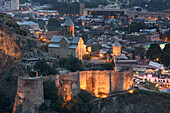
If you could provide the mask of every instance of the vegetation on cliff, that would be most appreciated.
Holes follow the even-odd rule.
[[[160,48],[159,44],[153,43],[155,44],[151,44],[147,52],[146,53],[146,57],[153,60],[157,61],[164,64],[166,66],[170,66],[170,59],[169,61],[170,57],[170,43],[166,44],[163,50]]]
[[[140,90],[136,90],[133,94],[121,94],[116,96],[112,96],[105,99],[95,101],[94,103],[93,101],[93,113],[166,113],[170,112],[170,94],[166,93],[154,92]]]
[[[79,71],[83,70],[83,66],[81,60],[80,60],[77,58],[73,56],[71,56],[68,58],[61,59],[59,63],[61,67],[65,68],[73,72],[78,71],[79,69]]]
[[[92,109],[91,103],[90,102],[93,98],[93,96],[89,93],[87,91],[81,90],[79,94],[75,97],[71,98],[73,99],[69,101],[65,101],[56,87],[54,82],[50,81],[46,81],[44,84],[44,97],[46,100],[50,100],[51,101],[50,106],[48,106],[44,103],[39,107],[39,111],[43,113],[49,113],[55,111],[59,112],[60,113],[90,113]]]
[[[10,98],[11,99],[10,104],[13,105],[13,101],[15,96],[17,85],[17,77],[21,75],[25,74],[25,69],[20,62],[23,56],[26,52],[28,50],[31,48],[37,47],[36,46],[36,42],[34,39],[30,38],[29,31],[20,27],[17,23],[15,19],[14,19],[10,16],[6,14],[0,13],[0,92],[2,92],[5,97],[0,96],[2,100],[0,102],[5,104],[1,106],[3,106],[7,105],[7,107],[10,106],[5,103],[9,101],[8,100],[7,98]],[[6,109],[6,107],[3,107],[3,109],[0,109],[0,113],[1,111],[5,112],[8,112],[10,109]],[[6,100],[4,103],[3,99],[7,99]]]
[[[0,72],[4,71],[4,67],[5,69],[9,69],[7,67],[13,64],[13,62],[21,58],[26,50],[27,50],[32,47],[35,47],[36,43],[36,42],[30,39],[29,36],[29,32],[25,29],[20,28],[20,27],[17,23],[15,19],[14,20],[11,16],[4,14],[0,13],[0,47]]]
[[[4,113],[2,112],[9,113],[10,112],[12,107],[11,106],[11,100],[4,95],[3,92],[0,92],[0,113]]]
[[[35,77],[36,75],[35,71],[36,72],[38,72],[39,76],[43,76],[54,75],[58,73],[56,70],[56,66],[55,65],[51,66],[47,63],[45,59],[42,59],[37,62],[36,63],[33,68],[29,68],[28,66],[27,70],[28,68],[28,72],[31,77]]]

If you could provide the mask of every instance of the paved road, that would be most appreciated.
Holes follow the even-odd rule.
[[[160,91],[148,89],[143,87],[141,84],[137,84],[136,82],[133,82],[134,85],[138,85],[138,89],[147,91],[156,92],[160,92]]]

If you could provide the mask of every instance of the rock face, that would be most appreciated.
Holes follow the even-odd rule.
[[[41,77],[31,77],[27,78],[19,77],[18,81],[17,92],[15,99],[15,101],[13,109],[13,113],[35,113],[37,108],[44,102],[43,84],[43,81]]]
[[[21,58],[25,51],[32,47],[34,47],[36,46],[36,42],[31,40],[31,38],[28,38],[29,34],[26,30],[20,28],[20,27],[13,18],[5,14],[0,14],[0,72],[5,71],[7,70],[3,70],[8,68],[5,68],[11,65],[17,60]]]
[[[132,94],[121,94],[103,99],[93,102],[93,108],[92,113],[169,113],[170,111],[170,95],[159,94],[152,92],[139,91]]]
[[[17,83],[17,77],[23,75],[25,70],[23,66],[20,63],[23,55],[31,48],[35,48],[36,46],[36,42],[34,39],[30,38],[28,31],[24,29],[20,28],[20,26],[15,22],[17,21],[8,15],[0,13],[0,87],[1,87],[0,91],[4,92],[5,93],[7,97],[9,97],[13,100],[15,96]]]

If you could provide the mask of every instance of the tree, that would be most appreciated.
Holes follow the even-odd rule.
[[[35,70],[38,70],[36,71],[41,72],[39,73],[43,75],[41,76],[46,76],[51,74],[54,75],[57,73],[56,69],[53,67],[52,67],[46,63],[48,62],[45,61],[45,59],[41,59],[43,60],[39,60],[34,66]]]
[[[140,23],[134,22],[133,22],[128,26],[130,27],[128,32],[130,33],[135,32],[139,32],[141,30],[139,29],[143,29],[147,28],[146,24],[143,22],[138,22]]]
[[[147,52],[146,53],[146,57],[150,59],[155,60],[157,58],[161,59],[160,58],[162,53],[162,51],[159,45],[155,43],[153,44],[151,44],[150,47],[149,47]]]
[[[85,44],[88,40],[88,35],[85,33],[83,33],[82,36],[82,38]]]
[[[39,22],[37,20],[31,17],[30,17],[26,20],[28,21],[32,21],[36,23]]]
[[[169,43],[167,44],[166,44],[164,49],[163,50],[163,54],[161,56],[160,60],[164,65],[169,66],[170,66],[170,43]]]
[[[74,72],[78,70],[82,70],[83,68],[81,60],[80,60],[77,58],[73,56],[68,57],[70,58],[65,58],[60,60],[60,66],[65,68],[73,72]]]
[[[102,50],[102,46],[99,44],[93,44],[92,46],[91,44],[92,51],[95,52],[100,50],[101,48]]]
[[[165,53],[170,54],[170,43],[166,44],[164,50],[163,48],[163,53]]]
[[[91,58],[89,54],[84,54],[83,56],[83,60],[91,60]]]
[[[49,31],[55,31],[57,28],[61,26],[61,24],[58,19],[54,18],[50,18],[48,21],[48,23],[47,27]]]
[[[5,96],[6,95],[2,92],[0,92],[0,112],[3,113],[4,111],[4,113],[8,112],[12,112],[10,111],[11,109],[11,101],[10,103],[11,100]]]
[[[145,50],[142,46],[140,47],[136,47],[134,51],[135,55],[139,55],[141,59],[143,59],[145,54]]]
[[[160,62],[161,60],[163,64],[167,66],[170,66],[170,54],[166,53],[164,53],[161,57]]]

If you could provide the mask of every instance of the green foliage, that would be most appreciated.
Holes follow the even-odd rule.
[[[67,102],[63,100],[62,96],[60,95],[59,94],[58,90],[55,85],[55,82],[50,81],[46,81],[45,83],[44,81],[44,98],[47,99],[51,100],[51,102],[50,107],[47,107],[44,102],[39,108],[39,111],[46,113],[52,111],[56,111],[62,113],[89,113],[91,112],[92,104],[91,106],[90,102],[93,98],[93,96],[89,93],[87,91],[81,90],[79,94],[77,95],[79,96],[73,97],[71,101],[67,101]]]
[[[49,31],[55,31],[57,28],[61,26],[61,24],[58,19],[54,18],[50,18],[48,21],[48,23],[47,27]]]
[[[37,2],[41,4],[41,5],[46,4],[51,4],[52,6],[52,8],[50,9],[54,10],[58,10],[61,15],[64,14],[79,14],[79,3],[76,2],[72,3],[60,2],[62,3],[55,1],[57,0],[34,0],[31,2]]]
[[[34,68],[38,71],[41,72],[39,73],[43,75],[41,76],[46,76],[51,74],[54,75],[58,72],[56,70],[53,66],[52,68],[49,64],[48,66],[47,62],[43,59],[41,60],[40,60],[35,64]]]
[[[81,90],[79,94],[78,95],[79,98],[85,103],[86,103],[90,102],[93,98],[93,96],[88,92],[84,90]]]
[[[158,11],[168,9],[170,6],[170,1],[168,0],[151,0],[149,3],[148,0],[136,0],[133,2],[131,2],[130,6],[139,6],[143,8],[145,8],[149,10],[155,10],[157,11],[160,10]],[[148,7],[145,6],[146,4],[147,6]]]
[[[107,5],[107,0],[99,0],[101,1],[97,0],[90,0],[90,2],[85,4],[85,7],[88,8],[95,8],[99,6],[97,5]]]
[[[62,103],[64,103],[63,97],[59,94],[58,89],[56,86],[55,82],[53,81],[52,81],[48,80],[50,81],[45,81],[43,85],[44,87],[44,98],[50,100],[51,100],[51,102],[50,107],[48,107],[43,103],[39,108],[40,111],[46,112],[52,110],[58,111],[59,112],[63,109],[62,107]]]
[[[143,84],[143,88],[144,87],[148,89],[154,90],[158,90],[158,87],[155,87],[156,83],[148,82],[150,81],[145,81],[145,84]]]
[[[44,103],[40,105],[39,110],[42,111],[47,111],[49,109],[46,105],[45,103]]]
[[[169,66],[170,66],[170,43],[169,43],[167,44],[166,44],[164,49],[163,50],[163,54],[161,56],[160,60],[164,65]]]
[[[83,33],[82,36],[81,36],[85,44],[88,40],[88,35],[85,33]]]
[[[29,33],[24,29],[20,29],[19,34],[23,36],[27,36]]]
[[[91,46],[92,52],[95,52],[100,50],[101,48],[102,50],[102,46],[99,44],[94,44],[92,45]]]
[[[4,92],[0,92],[0,111],[1,113],[6,112],[4,113],[9,112],[11,111],[11,103],[10,99],[6,97],[3,93]]]
[[[77,58],[73,56],[68,57],[70,58],[65,58],[60,60],[60,62],[59,62],[61,67],[65,68],[73,72],[77,71],[78,70],[82,70],[83,69],[81,60],[80,60]]]
[[[57,99],[57,95],[58,91],[57,87],[55,86],[55,82],[50,81],[46,81],[45,83],[44,81],[44,97],[45,99],[49,99],[54,100],[52,99]]]
[[[30,17],[26,20],[28,21],[32,21],[36,23],[37,23],[37,20],[31,17]]]
[[[135,55],[139,55],[141,59],[143,59],[145,54],[145,49],[142,47],[136,47],[134,51]]]
[[[170,66],[170,59],[169,61],[170,57],[170,43],[168,43],[167,45],[166,43],[164,50],[163,48],[163,52],[161,49],[159,45],[157,44],[151,44],[151,45],[146,53],[147,58],[154,60],[157,58],[159,59],[159,63],[160,62],[167,66]]]
[[[147,28],[146,24],[143,22],[138,22],[140,23],[134,22],[132,22],[130,26],[129,24],[129,28],[128,33],[137,32],[141,31],[140,30],[140,29],[144,29]]]
[[[151,44],[150,47],[149,47],[147,52],[146,53],[146,57],[150,59],[155,60],[156,58],[160,58],[160,57],[162,53],[162,51],[159,45],[155,43],[153,44]]]
[[[84,60],[91,60],[91,56],[88,54],[84,54],[83,59]]]
[[[6,25],[13,28],[17,31],[21,30],[20,29],[20,27],[16,22],[16,21],[12,19],[8,19],[6,23]]]

